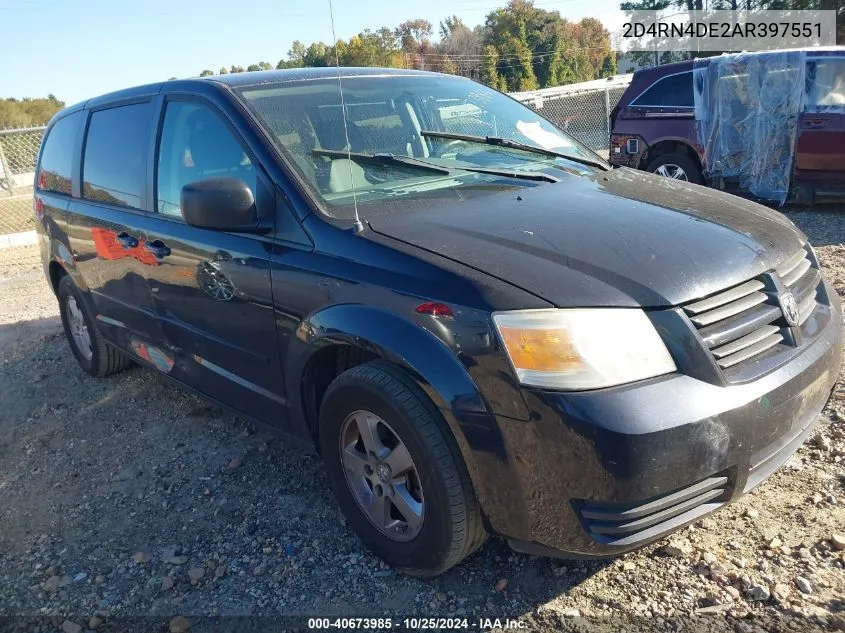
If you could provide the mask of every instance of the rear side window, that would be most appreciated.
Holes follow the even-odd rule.
[[[690,108],[694,107],[692,71],[665,76],[658,80],[637,97],[631,105],[641,107],[679,107]]]
[[[152,109],[152,103],[146,102],[96,111],[91,116],[86,139],[83,166],[83,198],[120,206],[139,207],[144,177],[144,161],[148,148]]]
[[[74,147],[79,127],[83,117],[83,112],[77,112],[64,117],[55,123],[47,136],[41,156],[39,169],[38,186],[40,190],[71,195],[71,177],[74,158]]]

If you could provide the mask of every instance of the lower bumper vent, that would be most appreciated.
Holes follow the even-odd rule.
[[[595,539],[606,544],[628,545],[658,537],[659,535],[714,509],[728,499],[728,477],[712,477],[680,490],[654,499],[626,504],[607,504],[583,501],[577,505],[578,512],[589,534]]]

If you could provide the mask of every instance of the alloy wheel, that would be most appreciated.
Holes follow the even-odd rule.
[[[678,165],[671,163],[667,163],[662,165],[661,165],[655,169],[654,173],[658,175],[672,179],[675,179],[684,181],[688,181],[688,177],[683,168]]]
[[[87,360],[91,359],[93,354],[89,329],[86,323],[85,317],[75,297],[71,295],[66,299],[67,320],[69,329],[78,352]]]
[[[379,416],[369,411],[359,410],[349,414],[341,427],[340,440],[340,454],[347,485],[360,508],[374,526],[383,534],[392,540],[405,542],[414,539],[422,528],[424,516],[424,497],[419,474],[405,444],[387,423]]]

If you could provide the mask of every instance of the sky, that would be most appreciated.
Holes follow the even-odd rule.
[[[242,65],[266,61],[274,65],[287,54],[293,40],[332,42],[329,0],[91,0],[0,0],[0,97],[42,97],[52,94],[69,104],[121,88],[178,77],[193,77],[205,68],[216,72],[221,66]],[[483,22],[488,11],[505,5],[506,0],[334,0],[334,19],[338,38],[347,39],[367,28],[392,27],[409,18],[426,18],[436,27],[446,17],[455,13],[471,27]],[[619,0],[536,0],[537,7],[559,11],[563,17],[576,21],[584,17],[595,17],[610,25],[619,19]]]

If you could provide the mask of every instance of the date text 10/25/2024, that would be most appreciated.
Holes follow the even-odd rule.
[[[342,630],[389,631],[460,630],[473,630],[486,631],[494,629],[501,630],[519,630],[527,628],[527,623],[519,619],[501,618],[448,618],[426,617],[396,618],[366,618],[358,617],[342,618],[309,618],[307,624],[308,630]]]

